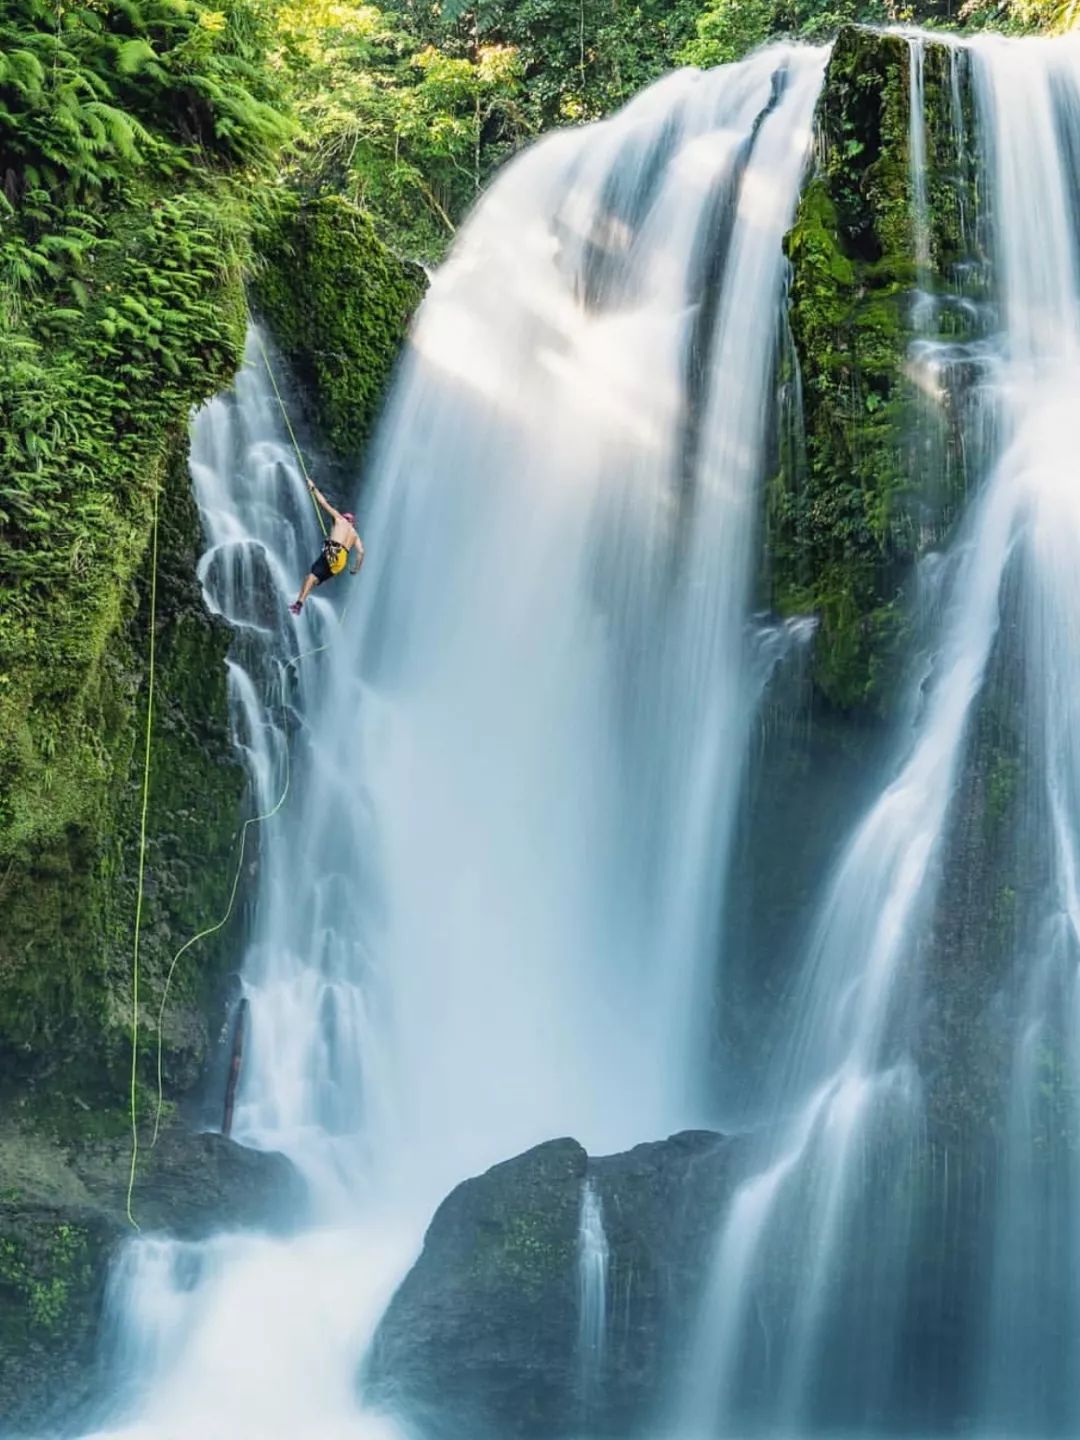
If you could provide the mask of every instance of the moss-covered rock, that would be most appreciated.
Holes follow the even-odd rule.
[[[189,178],[184,188],[133,180],[103,202],[80,277],[64,281],[80,299],[57,325],[47,304],[23,307],[23,333],[0,342],[0,443],[7,479],[0,523],[3,603],[0,607],[0,1069],[6,1079],[39,1080],[103,1108],[122,1103],[130,1022],[133,937],[142,777],[142,739],[149,674],[148,603],[154,494],[159,496],[157,655],[140,1006],[143,1043],[149,1044],[165,967],[177,946],[221,911],[243,780],[228,742],[224,667],[227,632],[207,615],[193,571],[201,542],[186,463],[190,407],[229,382],[242,357],[246,316],[241,270],[248,227],[236,191],[211,173]],[[221,972],[210,947],[181,972],[167,1031],[167,1081],[190,1086],[208,1038],[200,1002]]]
[[[0,1128],[0,1423],[16,1432],[56,1433],[90,1395],[97,1377],[98,1348],[109,1269],[121,1245],[133,1235],[125,1215],[130,1152],[126,1137],[72,1139],[78,1125],[60,1124],[63,1135],[42,1125],[42,1117],[16,1104]],[[195,1134],[180,1122],[166,1125],[155,1148],[145,1150],[134,1193],[134,1212],[144,1230],[196,1240],[224,1224],[277,1230],[292,1223],[303,1201],[297,1174],[283,1156],[246,1150],[217,1135]]]
[[[458,1186],[441,1204],[426,1235],[423,1253],[396,1294],[376,1336],[361,1384],[375,1398],[405,1398],[412,1414],[435,1434],[447,1424],[470,1434],[549,1434],[567,1413],[565,1405],[574,1370],[575,1334],[572,1319],[576,1290],[575,1260],[580,1196],[588,1158],[580,1145],[568,1139],[551,1141]]]
[[[16,1433],[54,1414],[60,1395],[77,1404],[86,1399],[108,1269],[108,1257],[116,1238],[116,1227],[104,1217],[88,1215],[76,1221],[67,1214],[25,1205],[17,1198],[0,1199],[0,1421]]]
[[[55,835],[11,848],[7,860],[0,945],[0,1050],[7,1078],[19,1075],[55,1094],[58,1086],[105,1110],[122,1103],[130,1042],[133,943],[149,653],[149,553],[139,575],[119,588],[119,622],[92,673],[93,701],[84,698],[83,713],[108,784],[101,784],[84,812]],[[170,462],[161,466],[155,685],[140,965],[141,1044],[150,1049],[166,970],[176,948],[224,909],[241,810],[243,779],[228,736],[224,660],[229,631],[207,614],[194,573],[201,537],[186,467],[186,426],[172,435]],[[192,1086],[208,1044],[208,993],[220,983],[222,947],[210,944],[178,971],[166,1017],[166,1078],[171,1090]],[[56,755],[57,768],[78,763],[78,756]],[[37,797],[47,811],[48,794]]]
[[[418,265],[400,260],[379,240],[369,217],[341,195],[329,194],[306,198],[289,191],[279,202],[278,215],[262,241],[263,262],[253,284],[254,296],[298,382],[308,418],[334,460],[346,466],[356,461],[371,430],[410,320],[426,289],[425,274]]]
[[[842,708],[884,705],[907,634],[903,591],[914,558],[943,532],[963,487],[948,457],[952,423],[946,396],[937,410],[928,412],[910,375],[909,348],[917,332],[918,287],[942,292],[953,284],[970,242],[964,221],[973,183],[969,162],[958,155],[955,96],[967,93],[954,82],[955,51],[928,40],[923,59],[929,219],[924,274],[917,263],[916,208],[910,165],[911,48],[904,37],[850,27],[841,30],[829,62],[817,115],[817,164],[805,188],[786,246],[791,265],[786,395],[801,409],[806,445],[782,445],[780,469],[767,497],[770,599],[780,613],[815,612],[819,618],[814,664],[815,683],[831,703]],[[956,311],[934,312],[934,325],[955,325]]]
[[[580,1294],[578,1243],[583,1190],[587,1177],[599,1199],[608,1246],[607,1301],[611,1317],[604,1367],[589,1394],[589,1422],[600,1433],[628,1434],[660,1403],[673,1359],[686,1348],[715,1243],[717,1219],[730,1192],[736,1143],[709,1132],[688,1132],[617,1155],[592,1159],[570,1138],[548,1142],[459,1185],[439,1207],[428,1231],[422,1254],[396,1294],[378,1330],[360,1382],[367,1401],[404,1409],[425,1435],[549,1436],[573,1431],[584,1413],[583,1379],[577,1347]]]

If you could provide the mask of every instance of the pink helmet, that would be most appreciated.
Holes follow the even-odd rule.
[[[351,512],[342,512],[342,518],[351,524],[355,522],[355,515]]]

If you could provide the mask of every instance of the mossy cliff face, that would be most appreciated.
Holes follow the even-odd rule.
[[[207,613],[195,572],[202,542],[187,466],[189,406],[229,381],[241,358],[246,314],[239,270],[215,270],[207,300],[229,326],[212,368],[196,370],[198,387],[179,397],[159,431],[148,400],[145,431],[133,429],[129,470],[141,488],[130,565],[96,573],[115,619],[75,694],[48,676],[35,691],[63,706],[69,729],[93,748],[98,768],[74,802],[51,814],[49,786],[34,787],[35,770],[14,768],[13,800],[34,828],[7,831],[0,953],[0,1170],[10,1182],[0,1193],[0,1418],[34,1428],[63,1419],[93,1387],[96,1348],[109,1265],[126,1230],[124,1207],[130,1146],[127,1089],[130,1062],[133,930],[138,878],[144,732],[149,677],[152,489],[160,487],[155,629],[156,670],[140,956],[140,1110],[145,1119],[153,1103],[158,1008],[171,958],[184,942],[223,913],[233,876],[246,791],[229,733],[225,665],[231,632]],[[201,1234],[218,1223],[263,1225],[282,1211],[295,1216],[300,1200],[289,1167],[206,1136],[192,1136],[179,1116],[152,1153],[146,1125],[134,1201],[139,1223],[184,1234]],[[175,972],[163,1024],[166,1098],[178,1102],[197,1084],[224,1014],[223,981],[238,960],[242,934],[235,924],[189,951]],[[350,364],[363,364],[362,329],[351,340]],[[27,705],[27,732],[36,739],[35,703]],[[140,470],[139,455],[152,447],[156,462]],[[322,284],[318,267],[307,267],[300,278]],[[61,739],[56,763],[75,763]],[[407,319],[396,311],[395,351]]]
[[[141,778],[140,733],[148,695],[151,520],[157,496],[160,512],[157,705],[150,800],[144,995],[138,1020],[146,1036],[166,952],[211,915],[210,885],[231,841],[240,780],[225,747],[223,637],[206,618],[191,572],[199,541],[185,463],[190,409],[230,381],[241,357],[253,195],[290,128],[263,58],[261,20],[243,0],[159,6],[155,0],[77,0],[51,9],[39,0],[15,0],[0,13],[0,49],[19,58],[5,69],[0,252],[0,1068],[2,1080],[46,1081],[50,1099],[64,1090],[108,1104],[122,1096],[121,1053],[131,1005],[131,950]],[[168,1079],[182,1087],[205,1040],[193,1012],[170,1033]]]
[[[353,467],[372,429],[409,321],[424,294],[426,279],[421,267],[399,259],[377,238],[370,218],[344,197],[332,194],[306,198],[290,193],[279,202],[279,214],[260,242],[264,258],[253,283],[254,296],[298,382],[307,418],[331,457],[344,469]]]
[[[201,540],[186,467],[189,406],[229,380],[242,354],[244,305],[239,276],[208,266],[199,297],[208,328],[184,384],[146,357],[124,393],[109,467],[127,482],[113,497],[115,544],[84,554],[69,585],[57,580],[41,601],[40,636],[32,618],[23,626],[22,647],[5,649],[4,818],[0,836],[3,923],[0,927],[0,1050],[5,1076],[44,1077],[105,1102],[119,1100],[130,1026],[132,950],[142,778],[142,742],[149,677],[152,494],[159,489],[157,656],[142,957],[144,1043],[148,1046],[165,967],[173,950],[220,908],[243,784],[228,741],[223,660],[228,634],[207,616],[193,572]],[[196,969],[180,974],[169,1030],[170,1080],[190,1084],[207,1038],[189,977]],[[129,295],[139,276],[125,276]]]
[[[85,276],[87,305],[63,339],[25,348],[17,378],[37,377],[52,409],[40,418],[45,440],[4,431],[4,442],[29,476],[36,446],[51,446],[40,473],[43,502],[56,506],[56,548],[15,524],[3,532],[5,606],[0,638],[0,1087],[0,1229],[0,1422],[36,1427],[68,1413],[90,1386],[107,1272],[125,1228],[133,959],[151,637],[155,667],[139,972],[138,1051],[143,1148],[134,1199],[140,1223],[195,1234],[217,1223],[266,1223],[272,1201],[296,1208],[288,1167],[247,1173],[235,1147],[211,1154],[173,1110],[198,1084],[225,1014],[223,986],[239,959],[243,932],[235,923],[186,953],[175,972],[162,1027],[167,1134],[154,1152],[148,1150],[160,1002],[172,957],[188,939],[223,915],[233,877],[246,788],[229,734],[225,660],[231,632],[207,612],[195,573],[202,541],[187,465],[190,409],[230,382],[243,356],[249,211],[212,175],[177,196],[142,189],[105,214],[99,267]],[[363,296],[330,340],[339,347],[330,371],[319,354],[306,378],[317,400],[332,402],[341,452],[353,423],[366,435],[422,285],[371,237],[365,218],[349,211],[351,248],[331,224],[289,281],[293,321],[329,314],[332,294]],[[11,373],[0,399],[9,428],[22,401]],[[57,417],[70,401],[78,418],[65,430]],[[152,559],[154,494],[158,497],[157,562]],[[156,619],[151,636],[150,603],[156,572]]]
[[[941,536],[964,484],[951,461],[951,418],[945,409],[929,415],[910,376],[909,351],[920,324],[918,290],[945,291],[952,285],[969,243],[964,222],[971,205],[972,175],[957,149],[957,126],[964,122],[954,103],[953,51],[928,41],[924,53],[927,225],[924,266],[918,264],[917,210],[910,165],[911,49],[906,39],[851,27],[841,31],[829,62],[816,120],[816,159],[785,246],[791,263],[785,390],[791,404],[801,405],[805,437],[781,444],[781,464],[767,500],[768,589],[780,613],[814,612],[819,618],[813,668],[817,688],[831,704],[843,708],[884,706],[903,646],[905,623],[904,585],[921,550]]]

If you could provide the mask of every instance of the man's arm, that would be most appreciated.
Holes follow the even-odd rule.
[[[359,572],[363,563],[365,552],[363,542],[358,535],[353,551],[353,558],[354,562],[350,567],[350,574],[355,574]]]
[[[341,520],[342,516],[326,499],[309,477],[308,482],[309,491],[313,494],[320,505],[336,520]]]

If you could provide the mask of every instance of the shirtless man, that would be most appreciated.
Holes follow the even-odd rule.
[[[355,516],[350,512],[337,512],[309,478],[308,488],[325,511],[333,517],[333,523],[329,536],[325,539],[322,550],[305,579],[297,600],[288,607],[294,615],[299,615],[312,589],[344,571],[348,553],[354,551],[354,564],[350,568],[350,574],[358,573],[364,558],[364,546],[354,526]]]

